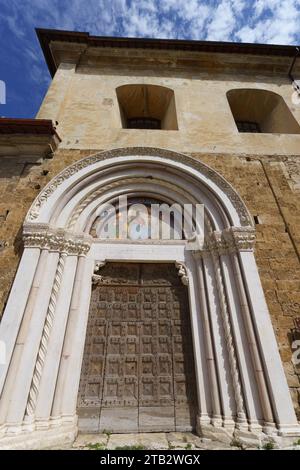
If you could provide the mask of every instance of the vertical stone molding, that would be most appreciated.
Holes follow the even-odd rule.
[[[236,424],[237,428],[247,427],[247,420],[243,394],[242,385],[238,361],[236,353],[236,346],[234,340],[231,321],[227,303],[226,294],[221,267],[220,260],[217,254],[213,251],[212,257],[216,280],[218,295],[219,295],[220,311],[222,319],[226,342],[232,379],[237,412],[237,420]]]
[[[206,357],[208,372],[210,383],[212,406],[212,424],[216,426],[222,426],[222,420],[223,412],[221,408],[219,393],[218,374],[217,375],[215,356],[213,344],[213,334],[211,328],[211,324],[209,316],[209,309],[207,300],[206,289],[204,282],[202,258],[195,256],[195,260],[198,277],[200,312],[201,312],[205,341]]]
[[[233,262],[233,269],[240,301],[241,308],[247,336],[256,379],[264,418],[264,432],[274,432],[275,423],[264,374],[264,370],[258,348],[257,341],[253,326],[247,298],[241,273],[239,264],[238,253],[232,253],[231,258]]]

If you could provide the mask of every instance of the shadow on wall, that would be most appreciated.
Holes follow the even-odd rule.
[[[175,101],[174,91],[166,87],[154,85],[136,84],[124,85],[117,88],[116,92],[119,104],[121,120],[123,128],[131,128],[173,130],[178,130],[178,126]]]
[[[296,134],[300,134],[300,127],[283,98],[279,95],[270,91],[258,89],[234,89],[227,92],[227,98],[235,121],[239,132],[252,132],[273,133]]]

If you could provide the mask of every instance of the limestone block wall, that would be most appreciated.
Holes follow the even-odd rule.
[[[300,155],[279,155],[275,156],[247,154],[219,154],[190,152],[189,154],[214,168],[228,180],[240,194],[256,221],[257,240],[255,254],[265,294],[278,342],[279,348],[295,407],[300,418],[299,398],[300,394],[299,379],[300,368],[291,363],[292,354],[291,344],[292,340],[291,330],[294,326],[293,319],[300,316],[300,219],[299,196]],[[54,157],[36,162],[19,158],[0,158],[0,312],[2,313],[15,274],[22,250],[21,231],[23,220],[33,200],[47,182],[68,165],[102,149],[71,149],[61,148],[55,152]]]

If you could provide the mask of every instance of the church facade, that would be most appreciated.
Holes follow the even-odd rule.
[[[0,119],[0,273],[1,281],[0,448],[47,448],[72,443],[78,433],[195,431],[200,435],[216,439],[249,439],[258,443],[273,437],[281,446],[299,436],[299,376],[300,254],[300,99],[297,78],[300,72],[300,60],[295,47],[208,42],[93,37],[86,33],[40,30],[36,32],[53,79],[35,120]],[[187,208],[192,235],[183,222],[182,208]],[[201,207],[201,224],[194,212]]]

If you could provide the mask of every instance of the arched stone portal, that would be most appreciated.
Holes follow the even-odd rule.
[[[77,400],[91,296],[92,279],[100,265],[108,262],[163,263],[176,263],[179,275],[188,287],[188,292],[197,395],[196,425],[199,433],[243,436],[248,433],[288,436],[300,434],[258,274],[253,252],[254,232],[251,217],[239,196],[221,176],[202,163],[184,155],[165,150],[149,148],[125,148],[96,154],[73,164],[52,180],[35,200],[24,223],[24,250],[0,328],[0,339],[6,343],[7,361],[1,368],[1,389],[0,418],[2,447],[41,447],[74,440],[78,429]],[[205,204],[205,243],[201,249],[190,249],[189,240],[121,242],[94,238],[90,233],[100,204],[113,202],[118,196],[125,195],[151,197],[170,203]]]

